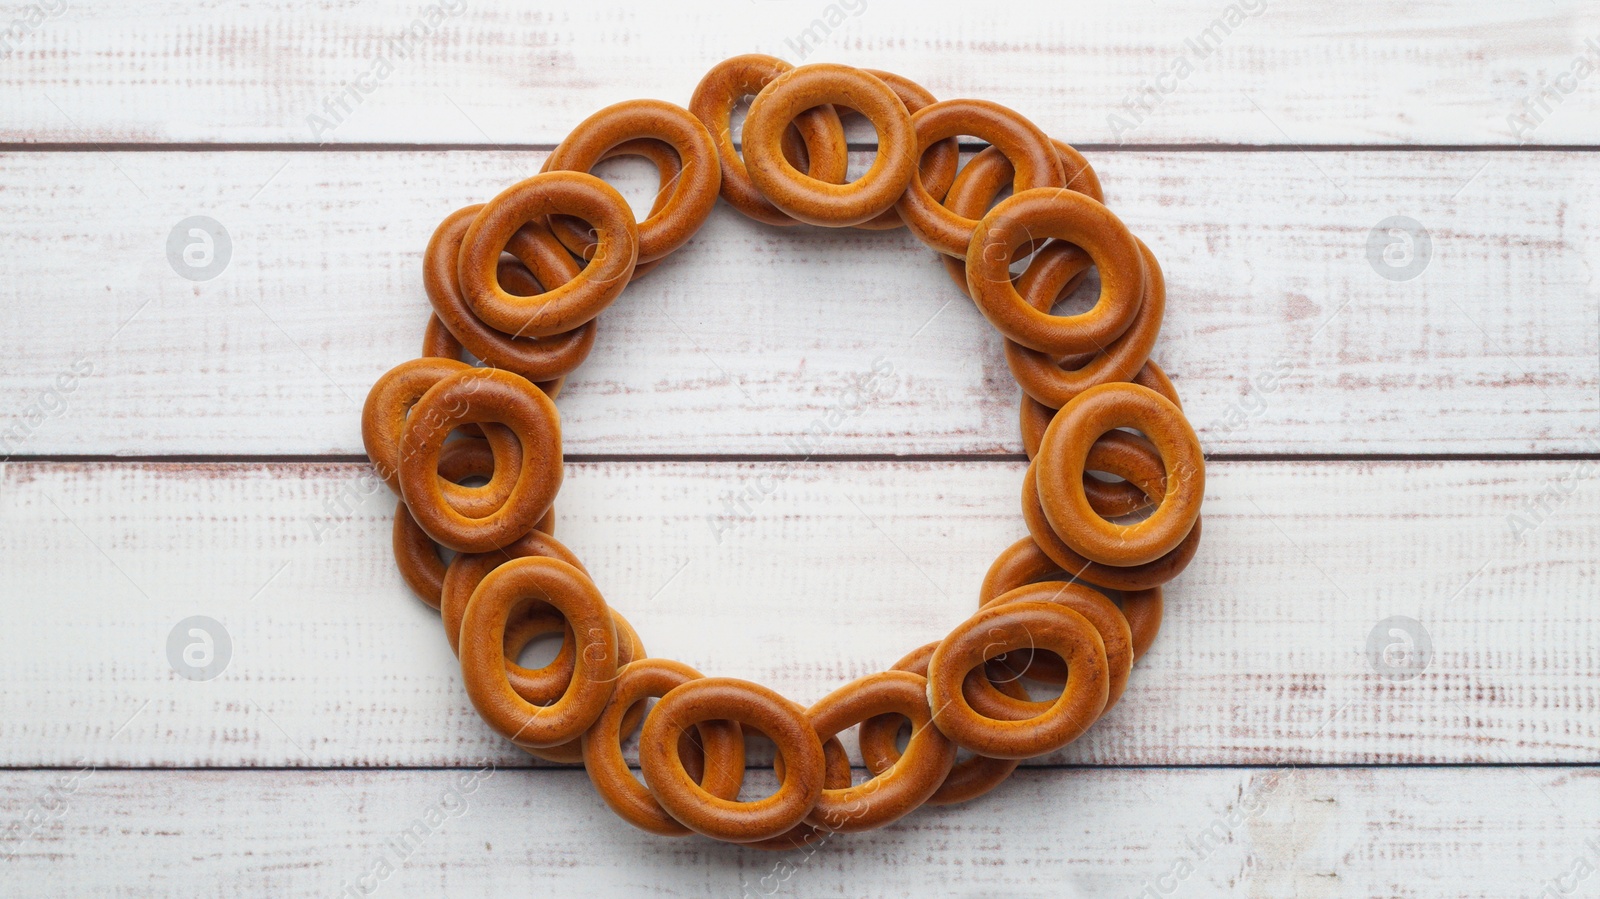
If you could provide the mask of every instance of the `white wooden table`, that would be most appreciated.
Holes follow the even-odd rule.
[[[458,895],[1477,896],[1597,895],[1600,863],[1600,294],[1600,12],[1578,0],[1509,3],[1132,0],[1114,5],[793,2],[330,4],[230,7],[54,1],[0,12],[0,431],[0,678],[0,894]],[[1174,377],[1210,458],[1204,547],[1168,593],[1166,625],[1119,707],[1067,751],[1030,764],[992,796],[788,857],[637,833],[604,808],[580,770],[533,768],[473,714],[434,614],[406,593],[388,552],[393,496],[370,488],[358,433],[359,403],[379,373],[417,352],[426,313],[419,254],[438,219],[531,173],[568,129],[600,105],[642,95],[685,103],[701,72],[723,56],[754,51],[897,70],[941,95],[1007,103],[1089,154],[1115,208],[1163,260],[1172,299],[1156,357]],[[605,314],[596,350],[560,398],[569,461],[558,529],[657,654],[770,685],[802,702],[888,664],[970,613],[984,568],[1021,530],[1016,392],[996,336],[908,235],[764,229],[721,207],[692,244]],[[893,373],[799,464],[794,443],[878,363]],[[194,215],[225,228],[230,251],[173,263],[168,235]],[[216,622],[215,673],[182,656],[192,615]],[[607,171],[637,201],[647,196],[647,170],[622,164]],[[408,848],[400,836],[433,809],[445,820]],[[746,510],[724,499],[759,482],[778,486]]]

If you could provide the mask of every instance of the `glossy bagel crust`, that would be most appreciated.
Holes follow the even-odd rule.
[[[952,631],[935,650],[929,662],[928,693],[930,706],[936,710],[935,725],[957,744],[983,755],[1001,758],[1029,758],[1057,750],[1082,734],[1102,714],[1109,692],[1109,673],[1104,645],[1095,626],[1079,612],[1053,603],[1021,601],[987,605]],[[998,655],[1023,649],[1046,650],[1059,655],[1066,663],[1069,675],[1060,695],[1038,714],[1021,720],[1005,720],[977,711],[966,696],[962,686],[969,673]]]
[[[1096,439],[1084,464],[1083,487],[1092,509],[1103,518],[1115,518],[1133,514],[1156,504],[1165,491],[1165,474],[1159,453],[1149,441],[1131,432],[1114,429]],[[1108,481],[1094,476],[1089,472],[1102,472],[1114,475],[1122,480]],[[1039,428],[1038,440],[1042,440],[1043,432],[1050,424],[1047,419]]]
[[[442,380],[471,371],[472,367],[453,359],[422,357],[398,365],[381,377],[369,393],[363,409],[362,434],[364,447],[378,474],[397,494],[401,492],[400,470],[410,458],[403,445],[403,435],[409,426],[441,428],[443,420],[431,412],[413,416],[414,408],[424,395]],[[483,487],[469,488],[448,480],[438,488],[445,502],[469,515],[483,515],[502,505],[511,492],[517,467],[521,458],[521,446],[504,427],[492,427],[486,432],[478,430],[506,462],[505,470]]]
[[[657,191],[647,217],[659,215],[673,197],[672,189],[682,170],[682,161],[673,146],[655,138],[641,138],[622,142],[601,154],[599,158],[591,167],[607,160],[624,157],[639,157],[649,162],[657,169]],[[555,238],[574,255],[581,259],[590,259],[597,247],[591,227],[579,219],[564,215],[553,215],[546,222]],[[651,261],[641,261],[636,264],[632,278],[636,280],[652,270],[661,262],[659,258]],[[551,157],[547,157],[540,172],[549,171]]]
[[[618,673],[613,692],[595,725],[582,735],[582,760],[598,793],[620,817],[639,828],[662,835],[681,836],[692,832],[665,811],[645,786],[635,779],[622,754],[620,743],[625,733],[624,722],[629,710],[651,697],[660,697],[680,685],[704,676],[682,663],[661,659],[643,659],[626,664]],[[725,801],[736,798],[744,777],[745,754],[744,738],[738,727],[730,722],[712,720],[695,725],[703,752],[700,776],[692,778],[709,794]]]
[[[1036,188],[1059,188],[1065,186],[1066,177],[1051,140],[1030,121],[1013,110],[991,101],[963,99],[942,101],[920,109],[911,118],[917,134],[916,152],[918,156],[936,142],[963,135],[973,135],[992,143],[1014,166],[1013,189],[1018,192]],[[896,207],[905,223],[918,238],[943,254],[965,258],[977,220],[954,213],[933,196],[919,177],[914,177]]]
[[[1197,518],[1187,536],[1170,552],[1148,563],[1126,566],[1110,565],[1091,560],[1077,553],[1057,535],[1044,512],[1037,488],[1036,463],[1025,472],[1022,489],[1022,510],[1024,521],[1035,543],[1068,574],[1096,585],[1121,590],[1140,590],[1164,585],[1182,573],[1197,552],[1203,518]]]
[[[587,576],[588,572],[575,554],[552,535],[534,530],[502,548],[484,553],[457,553],[446,568],[441,579],[440,602],[441,619],[451,650],[459,652],[459,634],[466,607],[474,591],[488,573],[510,560],[527,557],[545,557],[558,559],[574,567]]]
[[[392,541],[398,567],[405,581],[425,603],[436,609],[440,607],[446,568],[444,560],[440,557],[437,544],[418,526],[404,503],[396,504]],[[489,442],[481,438],[465,437],[447,442],[440,454],[439,476],[446,481],[457,483],[474,478],[489,478],[494,471],[495,461]],[[534,533],[547,532],[553,525],[553,519],[549,513],[535,525]]]
[[[557,146],[545,163],[545,171],[569,170],[587,173],[618,146],[634,140],[655,139],[671,147],[680,163],[669,187],[657,192],[656,208],[637,227],[638,263],[661,259],[687,242],[708,217],[720,192],[721,178],[714,141],[703,123],[687,110],[665,101],[640,99],[614,104],[598,111],[582,122]],[[581,231],[569,218],[552,225],[565,246],[572,249]],[[577,251],[587,255],[590,244],[584,239]]]
[[[951,182],[943,202],[950,211],[965,218],[980,219],[988,212],[1002,192],[1011,185],[1015,176],[1014,168],[998,149],[989,147],[976,154]],[[1067,180],[1065,187],[1104,203],[1104,196],[1098,177],[1089,163],[1075,148],[1057,139],[1051,139]],[[939,259],[958,288],[964,292],[969,290],[965,260],[940,253]],[[1018,247],[1018,253],[1031,252],[1039,248],[1043,241],[1031,241]],[[1078,274],[1060,293],[1069,294],[1076,289],[1084,275]],[[930,186],[930,195],[939,196],[938,192]],[[933,184],[926,176],[922,179],[925,184]],[[1068,245],[1062,245],[1059,251],[1065,251]]]
[[[1004,352],[1007,364],[1023,391],[1046,406],[1059,409],[1084,390],[1100,384],[1131,381],[1146,364],[1157,339],[1165,309],[1166,293],[1163,274],[1153,255],[1141,241],[1138,245],[1145,260],[1144,292],[1138,310],[1128,328],[1102,350],[1083,359],[1074,359],[1072,368],[1065,367],[1062,360],[1052,354],[1037,351],[1007,339]],[[1072,267],[1030,268],[1018,284],[1019,292],[1038,304],[1037,308],[1046,308],[1073,278]]]
[[[417,401],[403,431],[400,448],[400,483],[402,495],[419,526],[438,543],[459,552],[482,552],[506,546],[531,530],[553,502],[562,480],[559,414],[547,396],[522,377],[496,369],[469,368],[440,380]],[[505,424],[521,447],[520,465],[514,470],[512,488],[502,503],[485,515],[460,513],[447,502],[437,474],[438,460],[449,433],[463,424]]]
[[[1074,579],[1039,548],[1032,538],[1024,537],[1003,551],[995,560],[986,574],[979,593],[980,608],[996,597],[1025,585],[1047,580],[1070,580]],[[1134,663],[1147,652],[1158,634],[1161,622],[1163,599],[1161,586],[1139,590],[1116,591],[1122,596],[1117,606],[1128,623]],[[1076,580],[1098,587],[1103,587],[1079,576]]]
[[[1137,241],[1117,216],[1092,198],[1068,189],[1037,189],[1013,195],[988,212],[974,230],[966,261],[969,294],[989,322],[1010,339],[1036,351],[1059,354],[1096,352],[1125,332],[1138,312],[1144,296],[1145,265]],[[1100,296],[1092,309],[1074,316],[1054,316],[1020,294],[1008,271],[1015,252],[1026,243],[1050,237],[1082,249],[1100,272]]]
[[[781,696],[760,685],[729,678],[701,678],[686,682],[665,694],[648,717],[640,740],[640,763],[647,784],[658,802],[675,818],[695,832],[732,842],[752,842],[779,836],[799,825],[815,806],[824,788],[825,768],[822,741],[800,710]],[[733,721],[756,729],[772,740],[783,760],[784,773],[777,793],[749,803],[713,796],[690,778],[676,750],[683,729],[711,720]]]
[[[894,763],[863,784],[823,791],[808,819],[815,824],[835,832],[857,832],[878,828],[899,819],[927,801],[944,782],[955,762],[956,746],[933,726],[925,676],[893,670],[868,676],[841,687],[809,708],[807,718],[820,737],[827,739],[874,716],[898,713],[911,721],[912,734],[906,750]]]
[[[614,188],[588,173],[553,171],[536,175],[505,190],[474,217],[462,239],[457,263],[460,289],[479,319],[497,330],[517,336],[543,337],[570,331],[594,319],[623,291],[632,275],[638,256],[638,226],[629,205]],[[549,242],[561,246],[544,224],[549,215],[566,214],[584,220],[594,231],[597,245],[587,265],[571,279],[532,297],[511,295],[499,284],[497,274],[501,253],[508,250],[522,258],[512,240],[532,223]]]
[[[504,647],[508,680],[517,694],[535,705],[546,705],[560,697],[571,680],[575,654],[573,634],[564,617],[552,607],[539,603],[530,603],[521,614],[507,621]],[[556,659],[542,668],[534,670],[524,668],[515,661],[526,646],[539,637],[555,633],[563,634],[564,642]],[[609,610],[617,637],[617,663],[620,669],[635,660],[645,658],[647,653],[632,626],[614,610]],[[522,744],[518,748],[542,760],[566,764],[583,764],[581,737],[555,746],[536,748]],[[625,738],[635,732],[643,719],[644,707],[639,705],[626,710],[620,725],[620,737]]]
[[[424,284],[436,318],[460,346],[449,358],[458,359],[463,349],[492,366],[502,368],[538,383],[565,376],[584,362],[592,349],[598,329],[592,320],[566,332],[542,337],[516,336],[500,331],[479,319],[460,289],[458,261],[463,240],[484,205],[474,205],[455,211],[437,227],[424,255]],[[520,265],[497,260],[494,280],[500,289],[519,297],[538,296],[544,285],[559,286],[572,281],[580,269],[563,247],[553,241],[525,235],[512,243],[521,254]],[[525,227],[543,230],[543,225],[536,223]]]
[[[1152,562],[1179,546],[1198,518],[1204,491],[1204,459],[1196,436],[1179,409],[1155,391],[1134,384],[1112,383],[1091,388],[1078,396],[1058,413],[1043,437],[1034,465],[1040,501],[1051,527],[1064,542],[1086,558],[1105,564],[1127,567]],[[1083,488],[1084,470],[1091,446],[1103,435],[1117,428],[1136,428],[1158,449],[1165,467],[1165,490],[1153,512],[1145,519],[1130,523],[1111,522],[1093,510]]]
[[[1109,711],[1117,702],[1125,689],[1134,661],[1131,628],[1123,614],[1102,594],[1084,585],[1062,581],[1039,581],[1017,587],[980,604],[980,608],[1007,602],[1039,602],[1056,604],[1076,611],[1093,624],[1103,642],[1108,668],[1108,694],[1104,710]],[[1008,658],[1002,662],[1004,668],[1018,677],[1028,677],[1048,683],[1065,683],[1069,673],[1059,657],[1030,649],[1015,660]],[[994,689],[992,684],[981,683],[977,685],[980,692],[993,694],[983,698],[991,705],[1015,703],[1018,710],[1043,711],[1048,704],[1017,699]]]
[[[959,165],[959,144],[957,138],[949,138],[933,144],[921,154],[918,171],[921,181],[932,196],[944,196],[956,179]],[[888,85],[901,101],[909,115],[937,102],[937,98],[920,85],[901,75],[874,69],[864,70]],[[855,227],[865,230],[891,230],[905,226],[896,208],[890,208],[874,218]]]
[[[815,64],[792,69],[771,80],[752,101],[744,130],[745,165],[752,181],[774,206],[801,222],[829,227],[846,227],[864,223],[891,209],[916,174],[921,154],[915,151],[916,133],[904,103],[886,83],[867,72],[838,64]],[[790,164],[783,153],[782,136],[796,116],[805,111],[829,104],[844,105],[865,115],[878,132],[879,149],[868,171],[855,181],[840,185],[807,176]]]
[[[489,728],[542,762],[583,766],[603,805],[650,835],[707,837],[769,852],[816,848],[835,836],[891,825],[920,807],[967,802],[995,790],[1022,762],[1068,746],[1118,703],[1160,630],[1166,588],[1199,551],[1204,462],[1172,381],[1150,357],[1165,313],[1166,281],[1154,254],[1107,205],[1098,174],[1071,144],[1050,138],[1019,112],[983,100],[938,100],[914,81],[890,72],[831,64],[798,66],[754,53],[721,62],[701,79],[686,109],[661,100],[625,100],[588,116],[546,156],[540,173],[443,217],[420,259],[429,307],[420,355],[377,378],[362,409],[362,438],[377,477],[398,494],[390,541],[402,582],[437,613],[472,706]],[[889,670],[859,676],[806,707],[763,686],[651,657],[629,619],[609,604],[575,549],[605,535],[588,528],[570,546],[554,537],[554,500],[563,482],[562,423],[554,401],[595,383],[568,378],[596,346],[600,319],[629,283],[666,263],[663,291],[702,290],[676,255],[709,219],[718,196],[761,224],[907,231],[931,249],[998,336],[1004,359],[1023,391],[1017,419],[1030,464],[1021,475],[1021,517],[1029,535],[1002,549],[987,569],[970,615],[941,623],[948,635],[906,654]],[[655,194],[642,217],[595,171],[615,157],[641,157],[655,168]],[[851,181],[842,116],[861,115],[878,135],[863,176]],[[744,795],[753,733],[772,740],[776,792]],[[1071,294],[1097,272],[1100,293],[1086,306]],[[742,151],[733,138],[735,111],[749,97]],[[959,137],[987,142],[962,169]],[[855,774],[847,745],[858,745],[867,776]],[[703,355],[699,340],[675,320],[676,332]],[[715,622],[700,628],[713,636],[737,622]],[[638,773],[626,756],[637,732]]]
[[[421,352],[422,357],[437,357],[460,361],[465,348],[461,343],[444,325],[437,315],[430,315],[425,327],[423,345]],[[553,399],[559,395],[565,381],[565,374],[553,379],[534,382],[537,386]],[[506,279],[507,269],[503,262],[499,273],[504,285]]]
[[[1042,403],[1024,393],[1022,397],[1019,422],[1025,453],[1031,459],[1035,456],[1045,431],[1058,409]],[[1175,387],[1164,371],[1153,361],[1147,361],[1131,381],[1156,391],[1166,398],[1181,410],[1182,404]]]
[[[955,763],[937,790],[925,800],[927,804],[936,806],[962,803],[984,795],[1006,780],[1020,763],[1018,759],[999,759],[974,754]],[[870,717],[861,723],[858,738],[864,763],[876,775],[888,770],[902,755],[897,746],[897,736],[903,724],[912,722],[908,716],[889,713]],[[938,643],[934,642],[919,648],[897,662],[893,670],[906,671],[926,677],[929,660]],[[1024,700],[1030,697],[1015,678],[1003,678],[994,688],[1015,699]],[[983,670],[974,670],[968,677],[963,689],[970,695],[976,687],[976,680],[987,677]]]
[[[748,54],[724,60],[709,71],[695,89],[688,109],[703,122],[716,144],[721,170],[721,197],[746,216],[766,224],[786,227],[799,222],[776,207],[754,184],[733,140],[731,117],[735,106],[743,97],[758,95],[772,80],[794,68],[788,63],[771,56]],[[793,119],[804,146],[810,178],[824,182],[842,184],[847,174],[848,157],[844,131],[836,111],[830,105],[804,111]]]
[[[552,558],[530,557],[513,560],[495,569],[479,584],[465,612],[459,662],[468,696],[486,723],[513,743],[537,749],[560,745],[579,738],[599,717],[610,695],[618,666],[617,632],[602,597],[585,575],[572,566]],[[579,641],[572,676],[561,696],[553,704],[535,705],[518,695],[508,680],[505,661],[505,631],[512,614],[530,603],[543,601],[561,613]]]

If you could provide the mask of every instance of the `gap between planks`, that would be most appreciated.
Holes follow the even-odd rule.
[[[115,142],[0,142],[0,152],[116,153],[127,152],[251,152],[274,151],[305,153],[369,152],[483,152],[487,151],[550,152],[557,146],[552,143],[449,143],[443,144],[384,142],[359,143],[187,142],[161,143]],[[1214,142],[1151,144],[1126,144],[1083,142],[1072,145],[1082,152],[1109,153],[1332,153],[1355,152],[1600,152],[1600,144],[1365,144],[1343,143],[1302,144],[1253,144]],[[960,143],[961,152],[973,153],[989,147],[988,143]],[[874,144],[851,142],[846,146],[853,152],[876,151]]]
[[[598,454],[564,453],[562,461],[573,464],[726,463],[807,463],[811,464],[948,462],[953,463],[1011,463],[1028,461],[1028,456],[1018,453],[942,453],[906,454],[878,453],[842,454]],[[1514,462],[1600,461],[1600,453],[1558,453],[1528,453],[1363,453],[1341,454],[1311,453],[1221,453],[1204,455],[1207,462],[1222,463]],[[12,456],[0,459],[0,463],[37,464],[251,464],[360,464],[368,461],[367,456],[354,454],[305,454],[273,455],[251,454],[94,455],[48,454]]]
[[[1045,763],[1025,765],[1026,771],[1259,771],[1285,768],[1339,771],[1375,770],[1500,769],[1600,770],[1600,762],[1401,762],[1358,763],[1306,762],[1198,763],[1144,764],[1122,763],[1095,764]],[[357,764],[303,766],[285,765],[139,765],[91,764],[95,771],[136,773],[237,772],[447,772],[478,770],[476,765],[408,764],[361,765]],[[45,765],[0,765],[0,772],[81,771],[82,764],[49,764]],[[496,763],[495,768],[557,773],[583,770],[582,765],[534,764],[515,765]],[[747,763],[747,770],[770,769],[770,764]],[[637,760],[628,760],[629,770],[640,770]],[[852,770],[865,771],[864,765],[852,763]]]

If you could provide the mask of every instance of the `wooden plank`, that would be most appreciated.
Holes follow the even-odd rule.
[[[1591,144],[1600,98],[1579,61],[1596,62],[1585,40],[1600,32],[1595,10],[1574,0],[1533,5],[1427,2],[1397,6],[1361,0],[1307,6],[1258,0],[1200,0],[1062,11],[1050,6],[1017,6],[993,15],[973,15],[965,5],[894,0],[842,0],[838,3],[641,5],[609,0],[574,8],[496,0],[447,0],[390,7],[369,3],[286,10],[197,9],[175,0],[125,7],[45,2],[35,23],[20,17],[0,39],[5,101],[0,140],[15,142],[251,142],[554,143],[594,109],[628,98],[653,95],[684,104],[709,66],[735,53],[766,52],[797,62],[835,61],[902,72],[943,97],[983,97],[1013,106],[1071,142],[1303,144]]]
[[[1488,153],[1097,153],[1111,203],[1162,258],[1171,291],[1157,359],[1173,374],[1208,451],[1223,453],[1593,453],[1600,437],[1600,301],[1592,289],[1600,155]],[[436,222],[455,207],[485,199],[538,167],[542,153],[196,153],[0,154],[0,240],[21,249],[0,260],[0,372],[12,389],[0,422],[1,454],[359,454],[358,407],[382,371],[417,353],[427,309],[418,258]],[[1015,388],[996,335],[908,234],[766,229],[723,207],[680,255],[633,287],[603,318],[597,347],[560,398],[569,453],[1019,453]],[[165,250],[176,223],[202,213],[223,223],[232,237],[231,263],[212,281],[178,277]],[[1410,215],[1430,232],[1429,264],[1411,281],[1383,278],[1368,257],[1375,226],[1392,215]],[[642,199],[646,171],[624,167],[618,182]],[[862,400],[853,385],[871,379],[876,365],[889,370]]]
[[[1600,747],[1596,662],[1600,521],[1595,462],[1214,463],[1209,473],[1204,547],[1168,592],[1166,627],[1119,707],[1051,762],[1126,764],[1588,762]],[[113,766],[316,766],[459,765],[484,755],[501,764],[527,764],[477,720],[433,612],[406,593],[389,554],[392,499],[354,464],[9,463],[0,476],[0,564],[13,580],[2,615],[9,648],[0,658],[0,765],[65,765],[80,757]],[[1015,503],[1022,467],[1011,462],[805,464],[605,463],[571,465],[558,506],[559,534],[585,561],[608,600],[637,626],[651,653],[684,661],[707,673],[756,679],[805,704],[939,636],[970,614],[989,560],[1024,533]],[[199,614],[221,623],[232,645],[226,670],[209,681],[180,677],[167,652],[178,622]],[[1380,673],[1367,653],[1393,644],[1389,664],[1406,663],[1392,615],[1421,622],[1411,642],[1431,657],[1411,680]],[[751,487],[748,513],[725,497]]]
[[[0,781],[0,802],[14,821],[36,813],[7,843],[6,883],[25,893],[364,895],[383,889],[404,895],[638,895],[688,897],[827,895],[906,897],[929,895],[1090,896],[1353,896],[1562,896],[1584,885],[1600,857],[1600,774],[1593,769],[1282,769],[1037,770],[1020,772],[997,792],[963,807],[924,809],[882,831],[835,836],[811,850],[778,854],[691,838],[659,838],[633,829],[610,814],[579,771],[77,771],[20,773]]]

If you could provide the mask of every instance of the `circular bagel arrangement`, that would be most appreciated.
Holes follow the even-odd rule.
[[[1154,254],[1105,206],[1096,173],[1078,152],[1008,108],[982,100],[942,100],[899,75],[832,64],[797,66],[755,54],[721,62],[701,80],[687,108],[649,99],[615,104],[586,119],[550,154],[542,172],[444,218],[424,251],[424,285],[433,308],[419,358],[400,364],[377,380],[362,411],[363,442],[378,473],[400,497],[392,535],[398,567],[409,586],[440,614],[472,704],[489,727],[537,758],[583,765],[604,801],[630,824],[663,836],[694,833],[763,849],[799,848],[828,834],[880,828],[920,807],[971,801],[1004,781],[1022,760],[1054,752],[1077,738],[1118,701],[1161,625],[1163,585],[1182,571],[1198,548],[1205,462],[1170,381],[1149,357],[1164,314],[1165,284]],[[1005,341],[1005,358],[1024,393],[1019,419],[1029,464],[1020,495],[1027,536],[1000,552],[983,581],[976,611],[942,639],[805,707],[754,682],[704,675],[676,661],[649,657],[636,631],[602,596],[579,558],[551,534],[564,468],[556,396],[593,347],[598,317],[628,286],[690,240],[721,196],[742,214],[765,224],[885,230],[904,226],[930,248]],[[661,176],[654,205],[640,222],[617,190],[588,172],[603,159],[628,155],[651,160]],[[775,743],[776,793],[743,801],[747,730]],[[878,151],[865,173],[849,181],[843,115],[862,115],[878,133]],[[532,640],[559,633],[563,641],[554,661],[534,670],[516,662]],[[1099,297],[1084,313],[1054,313],[1094,269]],[[856,725],[868,779],[858,784],[839,734]],[[739,152],[729,126],[735,105],[752,95]],[[637,730],[642,782],[630,772],[620,747]],[[960,168],[958,137],[976,137],[990,145]],[[1060,694],[1035,700],[1022,679],[1061,686]]]

